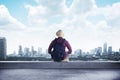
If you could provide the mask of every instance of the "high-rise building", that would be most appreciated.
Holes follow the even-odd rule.
[[[31,56],[34,57],[36,55],[37,51],[36,52],[33,45],[31,48]]]
[[[119,49],[119,56],[120,54],[120,47]]]
[[[79,56],[82,56],[82,49],[80,49],[79,52]]]
[[[38,50],[38,52],[37,52],[40,57],[40,54],[42,54],[42,48],[39,47]]]
[[[6,42],[6,38],[2,37],[0,37],[0,60],[5,60],[6,58],[6,48],[7,50]]]
[[[103,48],[103,56],[107,56],[108,55],[107,50],[107,43],[104,43]]]
[[[32,45],[31,50],[31,55],[33,58],[34,54],[34,47]]]
[[[112,55],[112,46],[109,46],[108,49],[108,55]]]
[[[102,52],[102,47],[98,47],[97,49],[96,56],[101,56]]]
[[[18,54],[19,56],[23,56],[23,52],[21,44],[19,47]]]
[[[30,53],[29,48],[24,48],[24,53],[26,57],[30,57]]]

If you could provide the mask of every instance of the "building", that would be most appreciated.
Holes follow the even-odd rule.
[[[108,55],[111,56],[112,54],[112,46],[109,46],[108,49]]]
[[[120,47],[119,49],[119,55],[120,53]]]
[[[32,46],[31,49],[31,57],[35,57],[36,53],[38,53],[34,50],[34,46]]]
[[[42,53],[42,48],[39,47],[38,50],[37,54],[38,54],[39,57]]]
[[[79,52],[79,56],[82,56],[82,49],[80,49]]]
[[[21,44],[19,47],[18,54],[19,56],[23,56],[23,52]]]
[[[74,54],[77,58],[78,56],[82,56],[82,50],[81,49],[77,49],[74,53]]]
[[[106,56],[108,55],[107,50],[107,43],[104,43],[103,48],[103,54],[101,55]]]
[[[98,47],[97,49],[96,56],[99,56],[100,57],[102,53],[102,47]]]
[[[30,57],[31,56],[30,53],[29,48],[24,48],[24,56],[26,57]]]
[[[6,52],[7,47],[6,42],[6,38],[2,37],[0,37],[0,60],[5,60],[6,58],[7,53]]]

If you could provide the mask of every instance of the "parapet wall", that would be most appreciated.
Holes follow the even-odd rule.
[[[116,61],[76,61],[72,62],[74,61],[66,62],[58,62],[44,61],[0,61],[0,69],[120,69],[120,62]]]

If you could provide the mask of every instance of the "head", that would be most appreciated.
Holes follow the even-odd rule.
[[[60,37],[64,37],[64,34],[62,30],[58,30],[56,33],[57,36]]]

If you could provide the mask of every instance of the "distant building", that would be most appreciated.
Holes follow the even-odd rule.
[[[109,56],[112,55],[112,46],[109,46],[108,49],[108,54]]]
[[[107,50],[107,43],[104,43],[103,48],[103,56],[107,56],[108,55]]]
[[[39,47],[38,50],[37,54],[38,52],[38,55],[39,57],[42,53],[42,48]]]
[[[37,52],[37,50],[36,52],[33,45],[31,48],[31,56],[34,57],[36,56]]]
[[[32,45],[31,50],[31,55],[33,58],[34,54],[34,47]]]
[[[120,54],[120,47],[119,49],[119,56]]]
[[[76,57],[81,56],[82,49],[81,51],[81,49],[77,49],[74,53],[74,54]]]
[[[7,55],[6,50],[7,49],[6,42],[6,38],[2,37],[0,37],[0,60],[5,60],[6,58],[6,53]]]
[[[24,48],[24,56],[26,57],[30,57],[30,53],[29,48]]]
[[[119,55],[120,57],[119,52],[114,52],[114,57],[115,59],[119,59]]]
[[[91,51],[90,49],[90,53],[94,55],[95,53],[96,55],[95,50],[96,49],[92,49]]]
[[[79,52],[79,56],[82,56],[82,49],[80,49]]]
[[[23,56],[23,52],[21,44],[19,47],[18,54],[19,56]]]
[[[96,56],[101,56],[102,52],[102,47],[98,47],[97,49]]]

